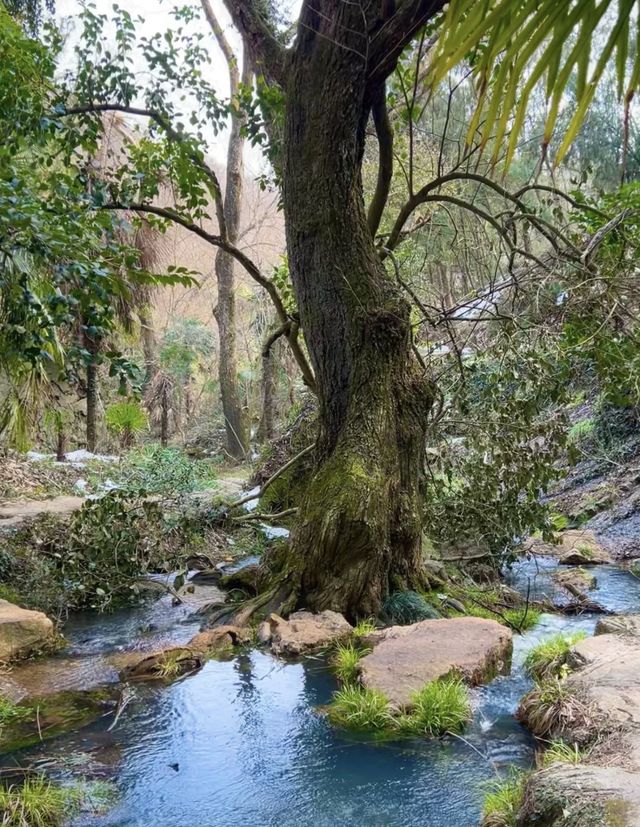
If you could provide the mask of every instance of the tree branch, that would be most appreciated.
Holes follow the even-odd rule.
[[[367,220],[372,236],[376,236],[388,197],[393,173],[393,133],[387,111],[385,83],[382,83],[375,91],[372,104],[372,114],[376,131],[379,151],[378,176],[375,191],[369,207]]]
[[[232,19],[235,26],[241,34],[245,47],[258,74],[262,74],[268,82],[274,82],[283,86],[285,74],[284,68],[286,51],[276,37],[274,29],[259,11],[257,2],[253,0],[224,0],[225,5]]]
[[[186,135],[174,128],[164,115],[154,110],[118,104],[106,103],[100,104],[94,103],[66,109],[64,115],[71,115],[88,114],[100,112],[120,112],[137,116],[145,117],[155,122],[171,140],[182,143],[186,143]],[[226,236],[226,225],[221,187],[215,171],[207,164],[202,155],[191,150],[188,155],[194,163],[208,178],[215,206],[219,229],[222,236]]]

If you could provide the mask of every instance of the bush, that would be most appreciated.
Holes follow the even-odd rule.
[[[557,635],[541,643],[530,651],[527,655],[524,664],[526,672],[537,681],[545,680],[550,677],[559,675],[562,668],[566,663],[569,652],[575,644],[586,637],[586,632],[579,632],[571,635]]]
[[[374,690],[366,689],[353,686],[347,686],[334,694],[332,702],[328,709],[328,717],[333,724],[350,730],[363,731],[382,731],[390,729],[393,724],[393,717],[389,709],[388,702],[384,695]]]
[[[413,591],[406,591],[402,592],[395,592],[388,596],[383,605],[383,616],[392,624],[407,625],[427,619],[433,619],[441,616],[434,607],[429,604],[421,594]]]
[[[401,730],[408,733],[437,737],[446,733],[461,733],[471,718],[471,707],[467,688],[459,678],[449,678],[431,682],[413,696],[411,712],[399,718],[398,725]]]
[[[482,823],[482,827],[517,827],[517,819],[518,813],[523,803],[526,783],[526,776],[523,772],[514,771],[505,778],[492,783],[484,799]]]
[[[152,494],[176,494],[192,492],[198,490],[216,488],[215,469],[212,461],[192,459],[179,449],[154,445],[129,453],[114,473],[114,481],[124,489]]]

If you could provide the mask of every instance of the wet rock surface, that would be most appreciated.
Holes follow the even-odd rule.
[[[512,633],[496,621],[472,617],[451,619],[428,620],[409,626],[395,626],[369,635],[365,641],[375,648],[359,662],[360,680],[365,687],[379,691],[396,707],[410,707],[412,695],[428,683],[457,672],[472,685],[486,683],[498,674],[509,674],[512,650]]]
[[[55,644],[56,638],[53,623],[43,612],[28,610],[4,600],[0,600],[0,662],[7,662],[19,657],[23,657],[35,651],[48,648]]]

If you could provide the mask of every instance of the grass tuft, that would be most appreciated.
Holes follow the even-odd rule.
[[[346,686],[335,693],[331,704],[328,710],[328,717],[333,724],[347,729],[359,731],[382,731],[390,729],[393,724],[393,717],[389,709],[388,702],[385,696],[377,691],[353,686]]]
[[[335,674],[342,683],[346,684],[355,682],[358,674],[358,665],[363,656],[369,653],[369,649],[359,647],[350,642],[346,644],[338,644],[332,659],[332,664]]]
[[[377,627],[373,619],[365,619],[359,621],[353,630],[352,635],[355,639],[360,639],[376,631]]]
[[[515,609],[507,609],[502,612],[505,619],[511,627],[521,632],[529,630],[537,625],[541,617],[541,612],[529,606]]]
[[[514,771],[505,778],[491,784],[484,800],[482,823],[482,827],[516,827],[518,814],[522,806],[524,799],[526,779],[526,773]]]
[[[526,672],[538,682],[554,676],[558,676],[565,665],[571,648],[578,642],[586,637],[586,632],[579,632],[572,635],[557,635],[541,643],[530,651],[525,660],[524,665]]]
[[[538,738],[554,737],[569,731],[577,737],[579,732],[584,733],[586,739],[592,736],[597,724],[593,710],[572,689],[562,677],[551,677],[541,682],[522,699],[518,712],[518,717]]]
[[[422,595],[414,591],[404,591],[391,593],[386,599],[383,606],[383,615],[391,624],[408,625],[427,619],[436,619],[442,616],[432,605],[428,603]]]
[[[3,827],[60,827],[78,807],[78,797],[75,790],[57,787],[43,776],[27,778],[22,785],[12,785],[4,789],[0,788],[0,809]]]
[[[471,707],[467,688],[459,678],[445,678],[428,684],[413,696],[411,712],[399,717],[397,723],[399,729],[407,733],[425,735],[429,737],[437,737],[448,732],[455,733],[463,732],[465,726],[471,718]]]
[[[584,752],[579,748],[577,744],[569,744],[562,740],[553,740],[543,754],[541,762],[543,767],[548,767],[555,763],[567,763],[578,764],[584,759]]]

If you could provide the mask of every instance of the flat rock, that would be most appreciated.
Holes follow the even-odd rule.
[[[608,767],[583,764],[557,763],[546,769],[536,772],[528,786],[525,809],[517,823],[524,825],[546,825],[550,827],[567,827],[571,825],[591,825],[597,823],[619,827],[637,827],[640,823],[640,787],[638,775],[617,767]]]
[[[595,631],[596,636],[600,635],[613,634],[629,635],[635,637],[640,637],[640,614],[638,615],[621,615],[605,617],[598,620]]]
[[[567,684],[593,705],[599,714],[609,722],[619,725],[630,726],[640,726],[640,639],[616,635],[599,635],[579,642],[573,647],[568,664],[576,670],[567,680]]]
[[[290,614],[288,621],[275,614],[270,615],[268,621],[270,629],[270,644],[273,654],[289,657],[295,657],[325,648],[333,643],[347,638],[354,629],[341,614],[328,610],[316,614],[306,611],[300,611]],[[262,629],[260,634],[264,639],[266,630]]]
[[[360,661],[360,680],[365,687],[379,691],[387,697],[392,705],[401,708],[410,706],[412,695],[429,683],[452,673],[458,673],[472,685],[483,684],[499,674],[509,674],[512,653],[512,635],[510,630],[495,621],[472,617],[450,619],[427,620],[408,626],[394,626],[368,636],[367,641],[374,645],[374,651]]]
[[[25,609],[5,600],[0,600],[0,662],[7,662],[13,659],[27,655],[37,650],[52,645],[55,641],[55,633],[53,623],[44,613]]]

